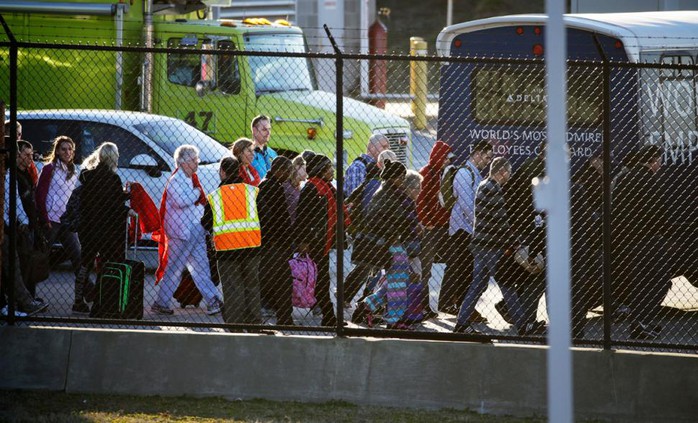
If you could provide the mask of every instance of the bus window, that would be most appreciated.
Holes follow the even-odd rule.
[[[661,68],[659,81],[660,85],[659,97],[661,108],[660,120],[661,124],[660,132],[662,136],[666,162],[670,164],[681,163],[689,157],[695,145],[695,138],[698,128],[696,124],[696,117],[698,112],[696,104],[696,83],[694,69],[669,69]],[[687,54],[664,54],[661,58],[661,64],[688,65],[694,65],[693,57]]]
[[[218,77],[219,87],[222,92],[228,94],[239,94],[241,89],[241,79],[237,59],[237,57],[232,55],[220,55],[218,58]],[[222,50],[235,50],[235,45],[230,41],[224,40],[218,42],[218,48]]]
[[[491,67],[477,69],[473,75],[473,115],[480,124],[544,125],[546,120],[545,73],[542,67],[513,68]],[[601,70],[570,68],[567,82],[568,86],[568,125],[573,126],[589,127],[600,125],[602,113],[602,79]]]
[[[167,68],[168,80],[175,84],[194,87],[199,80],[201,71],[200,66],[201,60],[199,55],[195,54],[173,53],[168,53],[167,60]],[[168,48],[177,48],[181,49],[188,48],[197,48],[196,41],[188,37],[184,38],[170,38],[168,41]],[[192,46],[190,41],[194,43]]]

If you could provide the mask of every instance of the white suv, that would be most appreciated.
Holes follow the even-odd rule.
[[[60,135],[66,135],[72,138],[76,144],[75,160],[78,165],[103,142],[110,141],[118,146],[120,154],[118,172],[122,182],[138,182],[143,186],[158,207],[167,180],[174,168],[173,154],[176,148],[183,144],[192,144],[200,149],[200,163],[198,174],[206,192],[212,192],[219,184],[218,163],[222,157],[231,155],[231,151],[212,138],[182,121],[174,118],[144,113],[106,110],[39,110],[17,112],[17,120],[22,124],[23,138],[32,143],[36,151],[45,157],[50,153],[53,139]]]

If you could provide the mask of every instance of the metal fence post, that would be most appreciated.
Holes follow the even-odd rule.
[[[337,279],[336,306],[336,311],[337,323],[336,332],[338,336],[344,336],[343,330],[344,294],[343,268],[344,264],[344,209],[343,186],[344,182],[343,177],[344,162],[343,151],[343,138],[344,134],[343,125],[343,58],[342,53],[338,46],[327,25],[325,23],[324,28],[330,40],[336,55],[336,137],[336,172],[337,190],[336,194],[337,208],[336,240],[337,262],[336,281]]]
[[[611,203],[612,199],[611,186],[611,139],[610,122],[611,118],[610,95],[610,67],[607,58],[604,56],[603,67],[603,143],[602,147],[603,163],[603,201],[602,224],[603,252],[602,264],[603,270],[603,307],[604,311],[603,316],[604,338],[603,343],[604,349],[610,350],[612,342],[611,338],[612,312],[612,263],[611,250],[612,246],[611,237]]]
[[[17,150],[16,146],[17,136],[17,76],[18,48],[16,40],[12,32],[2,16],[0,14],[0,23],[3,27],[10,41],[10,133],[9,146],[6,145],[6,151],[9,153],[8,158],[10,177],[9,189],[13,192],[17,190],[16,169],[16,160]],[[9,208],[9,231],[8,235],[9,241],[7,274],[9,281],[14,281],[15,273],[20,270],[15,268],[15,262],[14,258],[17,253],[16,237],[17,225],[16,219],[17,203],[16,205],[17,195],[9,195],[9,204],[3,205]],[[15,320],[15,294],[14,290],[11,286],[7,291],[8,299],[8,324],[13,325]],[[4,173],[3,176],[3,187],[4,185]]]

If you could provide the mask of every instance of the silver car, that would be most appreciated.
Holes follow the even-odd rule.
[[[231,155],[231,151],[209,136],[180,120],[174,118],[144,113],[106,110],[39,110],[17,112],[17,118],[23,129],[23,139],[32,143],[36,152],[45,158],[51,151],[53,139],[60,135],[67,135],[76,142],[75,161],[78,165],[102,143],[108,141],[115,143],[119,149],[118,173],[123,183],[136,182],[142,185],[158,207],[168,178],[175,167],[173,156],[175,149],[182,144],[196,145],[200,151],[200,164],[198,175],[207,194],[219,185],[218,164],[220,158]]]

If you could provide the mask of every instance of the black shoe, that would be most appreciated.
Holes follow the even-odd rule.
[[[24,312],[29,316],[35,315],[35,314],[43,312],[48,308],[49,304],[43,301],[37,301],[36,299],[27,305],[22,307],[22,306],[18,307],[18,311]]]
[[[638,340],[653,340],[657,339],[660,335],[661,327],[639,323],[631,325],[630,338]],[[654,330],[658,327],[660,330]]]
[[[515,321],[514,320],[510,314],[507,306],[505,301],[501,300],[495,304],[495,308],[497,312],[501,315],[502,318],[506,323],[511,324]]]
[[[489,343],[493,340],[486,334],[469,324],[465,325],[457,324],[454,328],[453,333],[457,334],[472,335],[480,337],[480,342]]]
[[[470,317],[469,316],[468,322],[472,324],[477,323],[482,323],[487,324],[488,322],[487,318],[486,318],[480,314],[477,310],[474,310]]]
[[[425,311],[423,313],[423,317],[422,321],[424,321],[439,317],[438,313],[435,312],[429,308],[430,309],[425,309]]]
[[[72,309],[72,313],[77,314],[89,314],[90,312],[90,306],[83,301],[81,301],[73,304]]]
[[[285,319],[281,319],[277,318],[277,322],[276,324],[280,326],[295,326],[295,323],[292,318]]]
[[[97,292],[96,286],[95,284],[90,282],[86,282],[84,289],[84,291],[83,298],[85,302],[90,303],[94,302],[96,298]]]
[[[367,318],[369,313],[369,310],[367,306],[364,302],[359,302],[356,308],[352,314],[350,321],[355,324],[362,324],[367,322]]]
[[[337,325],[337,319],[332,315],[326,318],[324,315],[321,321],[321,326],[330,327],[336,327]]]
[[[544,322],[540,321],[535,322],[526,324],[523,329],[519,330],[519,335],[526,336],[543,336],[547,334],[547,326]]]

